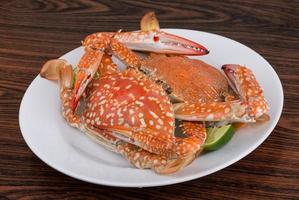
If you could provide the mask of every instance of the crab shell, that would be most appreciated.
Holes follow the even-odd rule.
[[[180,101],[192,103],[211,102],[218,102],[223,101],[223,94],[228,93],[229,89],[228,82],[224,76],[220,71],[208,64],[200,60],[190,59],[186,57],[175,57],[157,56],[147,58],[147,59],[142,62],[142,68],[145,68],[145,70],[150,70],[153,75],[156,79],[160,80],[168,85],[171,89],[172,94]]]
[[[169,155],[173,153],[173,147],[175,142],[174,131],[174,115],[172,106],[167,96],[162,88],[148,79],[137,71],[131,69],[124,72],[115,73],[103,76],[98,79],[94,80],[88,89],[87,104],[83,116],[83,120],[85,125],[88,130],[94,131],[98,129],[104,129],[113,131],[114,136],[128,142],[143,148],[152,153]]]

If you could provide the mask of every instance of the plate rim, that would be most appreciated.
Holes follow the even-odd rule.
[[[205,171],[205,173],[197,172],[190,175],[185,176],[181,177],[175,177],[172,179],[162,180],[155,183],[145,184],[147,183],[134,183],[110,181],[106,181],[102,179],[98,179],[91,177],[83,176],[70,170],[61,168],[56,166],[50,161],[48,161],[44,155],[32,145],[30,143],[28,139],[24,133],[24,126],[22,123],[21,114],[24,107],[24,100],[28,94],[28,90],[31,88],[34,83],[40,76],[39,74],[35,77],[26,90],[22,98],[21,103],[19,109],[19,125],[21,132],[23,138],[31,151],[41,160],[49,166],[63,174],[79,180],[84,181],[95,184],[102,185],[117,187],[124,187],[135,188],[163,186],[175,184],[184,182],[196,179],[212,174],[233,164],[245,157],[251,153],[266,140],[273,131],[278,123],[282,113],[284,102],[284,93],[281,81],[278,75],[270,63],[262,56],[257,52],[251,48],[237,41],[224,36],[213,33],[202,31],[188,29],[172,28],[166,28],[161,30],[170,31],[188,31],[207,34],[210,34],[214,36],[229,40],[240,45],[257,54],[258,57],[266,62],[275,75],[279,85],[280,89],[281,97],[281,101],[279,101],[279,109],[278,107],[279,114],[272,120],[273,122],[267,130],[267,134],[263,134],[258,140],[245,151],[239,154],[233,158],[224,162],[223,164],[213,168]],[[83,47],[80,46],[67,52],[63,55],[60,58],[71,52]]]

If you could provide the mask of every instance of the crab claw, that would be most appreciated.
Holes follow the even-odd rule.
[[[254,75],[250,69],[236,64],[226,64],[221,67],[221,68],[227,77],[229,81],[229,83],[232,88],[240,97],[243,101],[247,101],[251,100],[250,98],[256,97],[263,96],[263,91],[256,79]]]
[[[246,103],[248,107],[249,116],[255,119],[259,118],[261,116],[269,110],[269,107],[267,102],[265,98],[264,97],[263,90],[262,88],[257,81],[253,73],[250,69],[243,66],[238,65],[234,64],[227,64],[222,66],[222,69],[228,78],[230,86],[238,93],[242,101]]]
[[[74,112],[76,109],[80,98],[85,90],[85,89],[89,83],[92,79],[98,68],[101,62],[103,54],[103,52],[94,50],[85,50],[85,52],[80,61],[78,65],[78,70],[75,83],[74,84],[74,94],[71,107]]]
[[[74,86],[74,94],[71,106],[72,110],[74,111],[77,107],[79,100],[88,84],[91,80],[91,78],[89,78],[94,76],[91,76],[91,73],[89,73],[86,71],[81,70],[77,72],[76,80]]]
[[[209,52],[206,47],[203,46],[197,43],[182,37],[177,36],[175,35],[160,31],[161,32],[154,33],[153,40],[155,44],[156,42],[157,47],[156,50],[165,53],[177,54],[196,55],[205,55],[209,53]]]
[[[205,55],[209,53],[207,48],[197,43],[182,37],[161,31],[151,30],[153,31],[143,31],[127,32],[117,33],[114,37],[120,42],[124,44],[129,48],[134,50],[145,51],[149,51],[159,53],[173,54],[194,55]]]
[[[136,50],[148,51],[152,51],[158,53],[174,54],[197,55],[204,55],[210,52],[203,46],[197,43],[181,37],[161,31],[160,29],[159,22],[154,12],[147,12],[142,18],[140,24],[141,31],[139,37],[144,45],[139,50],[135,43],[135,45],[129,46],[129,48]]]

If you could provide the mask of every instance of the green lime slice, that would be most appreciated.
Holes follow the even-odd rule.
[[[212,151],[220,148],[226,144],[232,137],[235,131],[233,125],[228,125],[220,127],[207,128],[207,138],[204,145],[204,150]]]

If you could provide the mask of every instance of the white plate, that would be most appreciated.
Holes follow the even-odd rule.
[[[283,103],[283,92],[280,80],[271,66],[266,60],[253,50],[233,40],[217,35],[198,31],[178,29],[165,29],[165,31],[191,39],[204,45],[210,50],[210,54],[206,56],[197,57],[218,68],[225,64],[233,63],[245,65],[252,69],[261,85],[264,89],[266,98],[271,108],[269,113],[271,121],[261,124],[254,124],[238,130],[229,143],[219,150],[214,152],[203,154],[190,165],[176,174],[170,175],[158,175],[150,170],[142,170],[134,168],[123,158],[119,155],[108,151],[94,142],[84,134],[76,129],[69,126],[64,120],[60,111],[60,102],[57,83],[43,79],[39,76],[36,77],[27,90],[24,96],[20,107],[19,118],[20,127],[24,138],[26,142],[33,152],[42,160],[50,166],[59,171],[72,177],[89,182],[103,185],[129,187],[143,187],[167,185],[195,179],[210,174],[226,167],[239,160],[251,152],[261,144],[273,130],[279,119],[281,114]],[[73,65],[76,65],[83,51],[81,47],[79,47],[61,57],[67,60]]]

